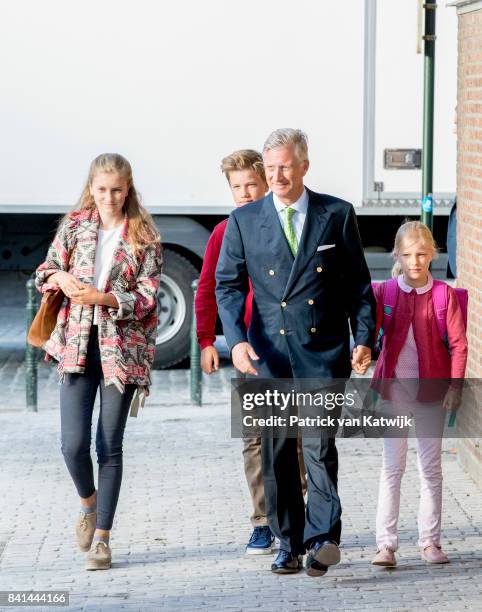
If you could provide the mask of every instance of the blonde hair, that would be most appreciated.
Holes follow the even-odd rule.
[[[79,200],[74,210],[91,210],[95,208],[95,201],[89,190],[97,173],[119,173],[128,185],[128,193],[125,200],[124,209],[129,221],[128,238],[137,256],[146,246],[160,242],[160,235],[149,212],[143,207],[133,182],[132,169],[129,161],[119,154],[113,153],[105,153],[96,157],[91,163],[87,181],[84,187]]]
[[[267,183],[265,173],[262,156],[259,152],[251,149],[246,149],[242,150],[238,150],[223,158],[221,164],[221,170],[225,175],[228,181],[230,180],[229,175],[231,171],[252,170],[257,174],[265,184]]]
[[[300,129],[286,128],[281,128],[272,132],[265,141],[263,148],[263,154],[269,150],[293,145],[295,157],[301,162],[308,160],[308,139],[306,134]]]
[[[437,256],[438,252],[436,243],[430,230],[427,225],[419,221],[407,221],[402,225],[400,226],[396,234],[392,254],[393,258],[397,256],[403,248],[403,244],[409,237],[413,237],[412,243],[419,240],[424,242],[433,250],[434,258]],[[392,270],[392,277],[397,277],[403,272],[398,261],[395,261]]]

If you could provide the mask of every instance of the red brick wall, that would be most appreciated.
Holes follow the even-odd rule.
[[[469,352],[467,372],[466,377],[482,379],[482,9],[459,15],[458,22],[458,103],[457,108],[458,126],[457,189],[457,285],[469,289],[469,305],[468,328]],[[460,461],[478,483],[482,486],[482,439],[461,439],[459,446]],[[482,406],[480,405],[465,417],[480,433],[482,429]]]

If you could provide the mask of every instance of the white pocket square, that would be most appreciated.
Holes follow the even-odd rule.
[[[325,245],[321,245],[317,247],[317,252],[318,252],[333,248],[337,245],[334,244],[329,244]]]

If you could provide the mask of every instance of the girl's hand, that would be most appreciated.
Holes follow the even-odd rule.
[[[60,271],[53,274],[48,278],[48,282],[51,283],[58,284],[60,288],[65,295],[70,298],[72,294],[80,288],[81,284],[73,275],[64,271]]]
[[[91,305],[99,304],[101,301],[102,293],[93,286],[79,283],[80,287],[71,293],[70,298],[72,304]]]
[[[452,412],[457,410],[460,405],[462,396],[462,390],[458,388],[449,387],[449,388],[446,394],[443,402],[443,406],[446,411]]]
[[[355,372],[356,374],[363,375],[366,373],[370,365],[371,361],[372,360],[368,360],[368,361],[360,363],[352,363],[352,368]]]
[[[371,363],[371,352],[370,348],[361,345],[357,345],[353,350],[352,358],[351,362],[352,368],[356,374],[362,375],[366,373]]]

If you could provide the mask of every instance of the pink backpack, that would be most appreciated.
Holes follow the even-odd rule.
[[[383,310],[380,315],[377,308],[377,317],[376,340],[375,347],[377,351],[381,351],[383,337],[387,332],[391,324],[397,301],[399,288],[397,279],[393,278],[383,282]],[[447,327],[448,286],[445,282],[433,279],[432,297],[433,305],[437,324],[441,338],[449,350]],[[467,328],[468,293],[467,289],[459,288],[454,288],[455,294],[458,300],[462,313],[465,329]],[[372,282],[372,288],[375,289],[380,283]]]

